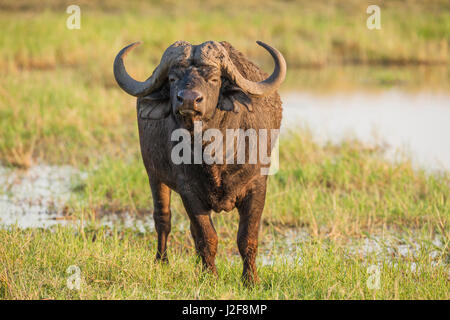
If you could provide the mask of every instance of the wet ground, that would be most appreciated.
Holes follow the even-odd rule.
[[[361,257],[364,260],[370,257],[375,257],[377,262],[388,261],[393,262],[397,259],[415,260],[418,256],[424,252],[428,255],[430,260],[433,265],[441,264],[450,265],[450,253],[448,253],[442,261],[442,252],[445,247],[444,239],[439,235],[435,235],[432,239],[424,238],[412,229],[408,233],[391,230],[387,230],[383,234],[371,235],[361,238],[350,238],[343,244],[349,255]],[[303,229],[285,229],[275,235],[263,238],[260,244],[260,253],[258,258],[262,265],[272,265],[281,258],[283,263],[290,263],[301,264],[301,251],[302,243],[312,240],[307,231]],[[411,261],[411,271],[415,271],[416,264]]]
[[[62,219],[66,201],[68,200],[71,194],[71,179],[80,174],[76,169],[69,166],[60,166],[36,165],[25,171],[8,169],[0,167],[0,225],[8,225],[17,224],[20,228],[35,227],[47,227],[59,223],[65,223]]]

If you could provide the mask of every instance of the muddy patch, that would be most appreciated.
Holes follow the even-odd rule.
[[[16,225],[21,228],[49,227],[55,224],[65,224],[64,216],[65,204],[69,199],[71,195],[71,181],[75,178],[84,178],[85,174],[69,166],[36,165],[25,171],[0,167],[0,226],[5,226]]]

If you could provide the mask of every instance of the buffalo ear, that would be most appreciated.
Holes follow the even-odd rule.
[[[253,110],[250,97],[239,87],[229,83],[228,81],[224,81],[221,91],[219,103],[219,109],[226,111],[232,111],[236,113],[239,112],[241,107],[245,107],[248,111],[252,112]]]
[[[169,96],[163,90],[159,90],[148,95],[138,98],[137,103],[138,110],[138,114],[141,119],[159,120],[166,117],[170,114],[171,110]]]

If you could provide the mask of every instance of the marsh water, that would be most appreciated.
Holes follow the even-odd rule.
[[[319,142],[330,141],[337,142],[345,138],[354,137],[368,144],[383,144],[387,146],[388,156],[395,160],[395,156],[402,155],[408,157],[416,166],[430,170],[450,170],[450,95],[433,93],[412,93],[392,90],[379,93],[344,93],[328,95],[317,95],[299,92],[284,95],[283,99],[284,103],[283,128],[290,128],[300,125],[308,127]]]
[[[431,93],[409,93],[393,90],[376,94],[363,92],[320,95],[304,92],[295,92],[282,95],[284,103],[282,132],[290,128],[308,127],[319,143],[327,141],[337,142],[350,136],[369,144],[383,144],[387,146],[386,156],[394,161],[399,154],[406,155],[411,159],[415,166],[432,171],[450,170],[450,95]],[[0,167],[0,226],[5,227],[15,225],[22,228],[35,227],[47,227],[57,224],[70,223],[63,218],[66,204],[71,195],[72,178],[82,179],[87,175],[70,166],[52,166],[44,164],[38,164],[25,171],[14,170]],[[261,261],[265,264],[272,264],[271,251],[282,243],[291,258],[298,248],[298,244],[308,239],[308,233],[303,230],[287,230],[286,234],[280,235],[281,240],[269,239],[263,243]],[[153,229],[153,220],[150,216],[142,219],[136,219],[131,215],[123,215],[120,219],[111,215],[104,217],[101,223],[109,225],[115,224],[119,221],[126,226],[134,227],[142,231]],[[349,246],[349,250],[359,252],[382,251],[380,240],[375,237],[360,243]],[[387,247],[387,252],[394,250],[413,251],[420,247],[419,242],[413,239],[406,243],[392,240],[397,238],[393,235]],[[440,238],[434,238],[433,242],[438,247],[443,246]],[[386,253],[386,241],[383,248]]]

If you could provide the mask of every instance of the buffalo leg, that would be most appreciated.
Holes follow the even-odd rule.
[[[198,244],[198,240],[197,232],[195,228],[193,223],[191,221],[190,225],[190,229],[192,237],[193,238],[195,247],[196,253],[199,258],[201,258],[200,249],[199,251]]]
[[[154,211],[153,216],[155,224],[155,228],[157,232],[158,240],[158,244],[156,256],[156,260],[166,262],[168,262],[167,253],[167,239],[169,234],[171,230],[171,220],[170,201],[171,189],[166,185],[162,183],[154,181],[150,178],[150,183],[151,187],[154,205]]]
[[[182,194],[182,199],[191,223],[191,232],[194,239],[197,254],[201,257],[204,269],[211,271],[213,274],[217,275],[217,272],[215,264],[215,258],[217,251],[218,239],[215,228],[214,228],[210,214],[210,210],[205,209],[195,197],[183,196]]]
[[[258,248],[258,238],[260,223],[265,201],[266,187],[266,177],[263,177],[247,195],[238,205],[238,210],[240,218],[237,239],[238,246],[243,262],[243,270],[242,277],[245,285],[251,285],[259,281],[255,262]]]

